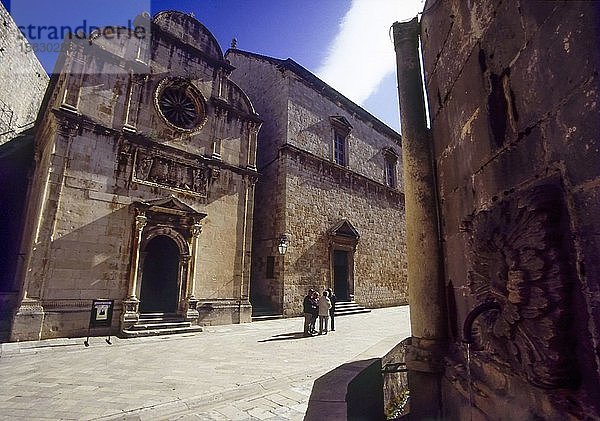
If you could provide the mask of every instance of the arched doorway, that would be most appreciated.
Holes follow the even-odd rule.
[[[143,251],[145,253],[140,294],[140,312],[145,313],[175,313],[177,309],[178,295],[179,251],[177,244],[171,238],[161,235],[154,238],[148,243]]]

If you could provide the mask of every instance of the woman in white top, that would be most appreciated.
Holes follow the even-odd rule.
[[[328,331],[328,326],[329,310],[332,306],[330,299],[328,297],[328,291],[323,291],[323,295],[319,301],[319,335],[323,334],[323,329],[326,335]]]

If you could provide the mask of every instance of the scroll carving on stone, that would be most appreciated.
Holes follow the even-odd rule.
[[[133,181],[143,184],[158,186],[169,189],[189,193],[203,197],[207,197],[208,185],[211,176],[211,169],[205,166],[194,166],[179,162],[169,157],[154,155],[148,152],[138,149],[135,158],[133,177]]]
[[[570,291],[573,283],[572,250],[569,221],[559,180],[554,180],[536,186],[524,192],[515,193],[489,210],[480,212],[473,218],[470,251],[469,287],[479,301],[494,300],[500,304],[501,310],[487,313],[478,318],[478,330],[476,337],[480,345],[493,357],[510,365],[513,371],[538,387],[551,388],[570,387],[577,379],[573,351],[573,342],[569,332],[570,318]]]

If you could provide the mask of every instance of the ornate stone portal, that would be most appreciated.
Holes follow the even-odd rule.
[[[136,202],[131,205],[136,215],[133,224],[133,239],[131,253],[131,266],[128,291],[128,298],[123,302],[124,308],[121,329],[126,329],[134,324],[139,320],[140,312],[140,294],[144,263],[141,253],[152,240],[160,236],[168,237],[177,245],[179,260],[177,279],[177,314],[189,321],[196,321],[198,317],[197,305],[199,300],[194,296],[195,284],[195,266],[198,238],[202,230],[201,222],[207,215],[193,209],[176,198],[172,197],[144,202]]]
[[[570,319],[569,302],[573,276],[570,272],[572,253],[571,240],[564,234],[570,232],[568,218],[559,182],[550,181],[514,195],[511,199],[497,203],[492,209],[478,213],[474,218],[472,227],[469,286],[479,301],[493,300],[500,304],[501,310],[485,313],[478,318],[479,327],[476,336],[480,350],[484,350],[501,363],[508,364],[515,373],[519,373],[529,382],[539,387],[548,388],[568,387],[577,380],[577,372],[574,367],[572,347],[573,343],[569,330]]]

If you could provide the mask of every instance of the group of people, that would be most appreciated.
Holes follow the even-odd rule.
[[[335,331],[334,317],[336,298],[331,289],[324,290],[321,296],[312,287],[308,292],[303,301],[304,325],[304,336],[312,336],[317,334],[316,325],[317,318],[319,321],[319,328],[318,335],[328,334],[328,329],[329,319],[331,319],[331,331]]]

